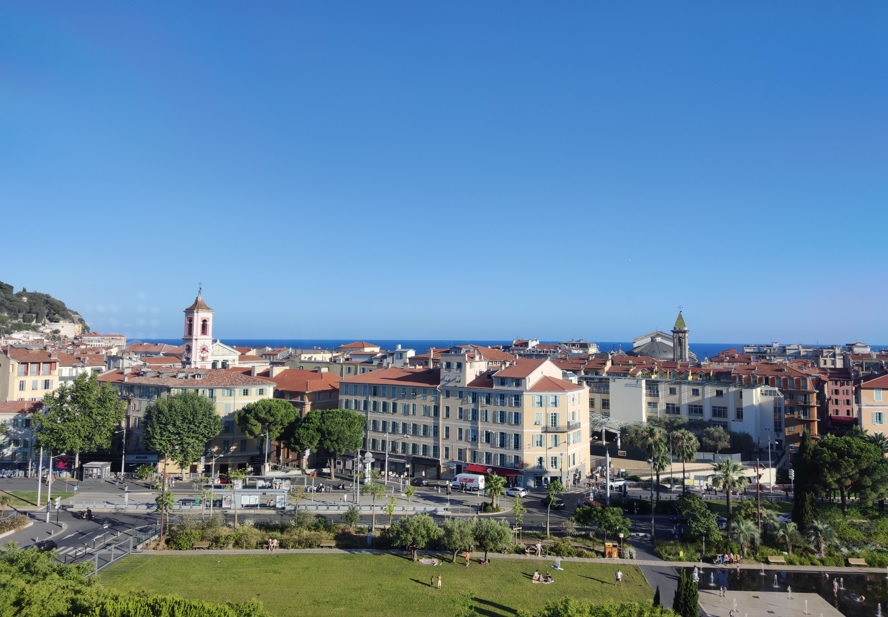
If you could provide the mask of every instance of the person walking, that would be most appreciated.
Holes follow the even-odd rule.
[[[442,589],[442,576],[440,575],[438,575],[437,580],[437,589],[440,590]]]
[[[622,574],[621,570],[618,569],[615,575],[615,584],[621,586],[622,578],[623,574]]]

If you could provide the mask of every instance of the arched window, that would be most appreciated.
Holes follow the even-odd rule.
[[[186,336],[192,336],[193,332],[193,324],[192,317],[191,319],[190,317],[186,319]]]
[[[201,322],[201,335],[205,336],[209,334],[209,323],[208,319],[203,319]]]

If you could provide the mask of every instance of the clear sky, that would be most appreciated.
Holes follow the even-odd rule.
[[[887,343],[888,109],[888,2],[755,2],[322,1],[48,2],[5,0],[0,5],[0,206],[3,212],[1,281],[54,295],[82,313],[94,329],[141,338],[181,336],[182,313],[202,283],[206,300],[216,311],[216,336],[231,338],[500,339],[519,337],[613,341],[672,327],[680,304],[694,340],[701,342]]]

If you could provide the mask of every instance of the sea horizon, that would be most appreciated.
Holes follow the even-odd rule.
[[[473,344],[490,347],[512,345],[512,340],[433,339],[295,339],[273,338],[249,338],[237,339],[220,339],[224,344],[232,346],[253,347],[267,346],[271,348],[284,347],[294,349],[324,349],[333,350],[340,346],[361,340],[378,346],[384,350],[395,350],[399,345],[403,349],[412,349],[418,354],[426,353],[430,348],[447,348],[462,344]],[[699,360],[712,357],[728,349],[735,349],[740,352],[743,346],[752,344],[765,345],[770,343],[692,343],[688,346]],[[631,341],[602,342],[588,341],[596,344],[601,352],[628,351],[634,346]],[[181,345],[182,339],[164,338],[162,339],[138,339],[145,343]],[[802,345],[814,347],[831,347],[831,345],[807,344]],[[541,343],[557,343],[565,341],[541,341]],[[879,349],[880,346],[871,345],[871,349]]]

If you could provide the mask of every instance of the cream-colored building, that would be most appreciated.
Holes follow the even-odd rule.
[[[24,472],[37,467],[37,456],[34,446],[33,415],[42,409],[42,403],[29,401],[15,401],[13,402],[0,402],[0,422],[5,428],[5,433],[0,436],[0,469]]]
[[[429,478],[450,477],[462,472],[491,473],[506,476],[512,485],[539,486],[558,478],[568,487],[581,483],[589,472],[589,430],[588,395],[585,386],[564,379],[564,373],[548,359],[520,359],[509,353],[472,345],[453,347],[440,356],[440,368],[426,369],[388,368],[343,379],[340,383],[340,406],[366,414],[368,422],[365,445],[376,457],[374,467],[384,472],[387,464],[390,473]]]
[[[115,371],[102,376],[99,380],[109,382],[117,388],[122,398],[128,401],[126,416],[127,428],[127,439],[126,450],[129,455],[150,454],[143,441],[143,425],[147,407],[159,398],[187,391],[196,392],[212,401],[223,425],[222,432],[208,445],[209,449],[224,456],[216,465],[216,472],[225,472],[229,467],[240,468],[250,467],[258,472],[264,462],[266,444],[262,438],[247,438],[234,422],[234,414],[248,404],[273,397],[275,383],[268,379],[247,375],[237,371],[222,369],[171,369],[138,367],[128,372]],[[199,473],[197,460],[188,472]],[[137,455],[130,460],[139,460]],[[270,443],[267,449],[272,452]]]
[[[59,361],[55,355],[47,351],[14,347],[0,349],[0,401],[42,401],[45,395],[54,392],[59,384]]]
[[[882,433],[888,433],[888,394],[888,375],[884,375],[862,382],[858,385],[856,394],[857,414],[862,429],[869,434]]]

